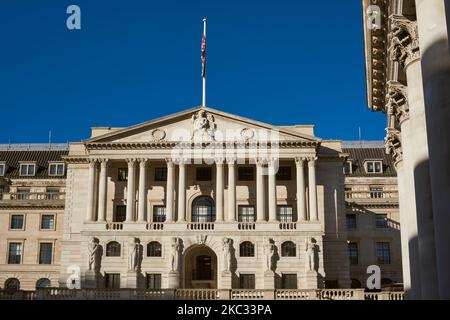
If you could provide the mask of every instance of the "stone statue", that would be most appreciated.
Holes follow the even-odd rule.
[[[265,266],[267,270],[273,270],[274,265],[275,245],[273,239],[269,239],[268,243],[264,246],[265,256]]]
[[[191,139],[206,140],[204,139],[214,141],[215,139],[215,134],[216,126],[214,116],[209,113],[205,110],[200,110],[192,116],[192,121],[193,131]]]
[[[135,238],[131,241],[130,246],[130,257],[129,270],[135,271],[139,271],[141,266],[141,251],[140,240],[137,238]]]
[[[179,238],[174,237],[173,239],[172,237],[171,254],[171,271],[175,271],[178,272],[179,270],[179,264],[181,247],[180,240]]]
[[[231,271],[231,260],[232,256],[231,254],[232,244],[232,240],[228,238],[223,238],[222,242],[223,248],[222,246],[223,256],[223,270],[224,272],[228,272]]]
[[[100,270],[101,250],[101,249],[98,238],[93,237],[88,245],[89,254],[89,258],[88,269],[97,272],[101,271]]]
[[[310,238],[306,240],[306,266],[307,270],[311,271],[315,271],[317,270],[316,259],[316,252],[318,251],[318,247],[314,238]]]

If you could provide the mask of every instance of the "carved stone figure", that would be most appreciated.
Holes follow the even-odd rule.
[[[317,270],[316,259],[316,254],[318,251],[318,247],[314,238],[310,238],[306,240],[306,266],[307,270],[311,271],[315,271]]]
[[[269,239],[265,246],[264,245],[265,261],[265,266],[267,270],[272,270],[273,272],[274,265],[275,245],[273,239]]]
[[[88,269],[97,272],[101,271],[100,270],[101,250],[101,249],[98,238],[93,237],[89,243],[88,246],[89,254],[89,258]]]
[[[134,238],[131,243],[130,246],[130,253],[129,270],[135,271],[139,271],[141,267],[141,250],[140,241],[138,238]]]
[[[231,271],[231,258],[232,258],[231,254],[232,244],[232,240],[228,238],[223,238],[222,245],[223,245],[222,249],[223,253],[223,271],[228,272],[226,271]]]
[[[215,141],[215,134],[216,126],[214,116],[209,113],[205,110],[201,110],[197,112],[192,116],[192,122],[193,130],[191,139],[196,140],[206,140]]]
[[[171,271],[175,271],[178,272],[179,270],[179,264],[181,247],[180,240],[179,238],[174,237],[173,239],[172,237],[171,254]]]

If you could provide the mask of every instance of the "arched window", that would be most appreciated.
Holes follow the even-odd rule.
[[[354,289],[361,288],[361,282],[359,280],[355,279],[351,279],[351,288]]]
[[[192,206],[192,222],[211,222],[215,221],[215,208],[214,201],[211,197],[207,196],[201,196],[193,200]]]
[[[16,278],[10,278],[5,281],[5,289],[8,290],[20,290],[20,281]]]
[[[118,242],[114,241],[110,241],[106,246],[106,256],[109,257],[120,257],[121,255],[121,246]]]
[[[150,257],[161,257],[162,255],[162,247],[160,243],[156,241],[153,241],[147,244],[147,256]]]
[[[44,288],[48,288],[51,287],[51,281],[47,278],[43,278],[39,279],[36,283],[36,289]]]
[[[254,244],[248,241],[247,241],[240,243],[240,256],[243,257],[254,257]]]
[[[282,257],[295,257],[296,255],[296,244],[291,241],[285,241],[287,242],[283,242],[281,246],[281,253]]]

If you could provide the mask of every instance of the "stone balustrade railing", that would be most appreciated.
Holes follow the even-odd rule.
[[[1,200],[13,200],[18,201],[39,200],[48,200],[46,201],[64,200],[65,198],[65,193],[55,192],[13,192],[11,193],[2,193],[2,196]]]
[[[187,229],[190,230],[214,230],[214,223],[212,222],[191,222],[187,224]]]
[[[354,200],[352,201],[363,200],[369,200],[373,201],[378,199],[387,200],[391,199],[394,201],[398,201],[399,197],[398,191],[373,191],[367,190],[369,191],[345,191],[345,199],[349,201]]]
[[[65,288],[49,288],[33,291],[16,291],[0,290],[0,300],[403,300],[404,296],[402,291],[364,292],[364,289],[329,289],[307,290],[286,289],[274,290],[236,289],[227,290],[215,289],[107,289],[85,289],[73,290]]]
[[[123,223],[115,222],[110,222],[112,223],[107,223],[106,225],[106,229],[109,230],[123,230]]]
[[[154,222],[156,223],[148,223],[146,227],[147,230],[162,230],[160,231],[164,230],[164,223],[158,223]]]

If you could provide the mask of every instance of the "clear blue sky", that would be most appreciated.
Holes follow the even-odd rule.
[[[217,109],[277,125],[315,124],[317,137],[335,139],[358,139],[358,126],[362,127],[362,139],[383,139],[385,119],[382,114],[370,112],[366,107],[361,7],[360,0],[339,1],[257,0],[246,1],[240,0],[178,0],[160,1],[138,0],[117,1],[109,0],[23,0],[5,1],[0,1],[0,114],[1,120],[0,143],[46,142],[51,129],[54,142],[79,141],[89,137],[91,126],[128,126],[201,104],[201,79],[200,48],[203,16],[208,18],[207,58],[208,106]],[[82,30],[70,32],[66,27],[66,7],[71,4],[80,5]]]

